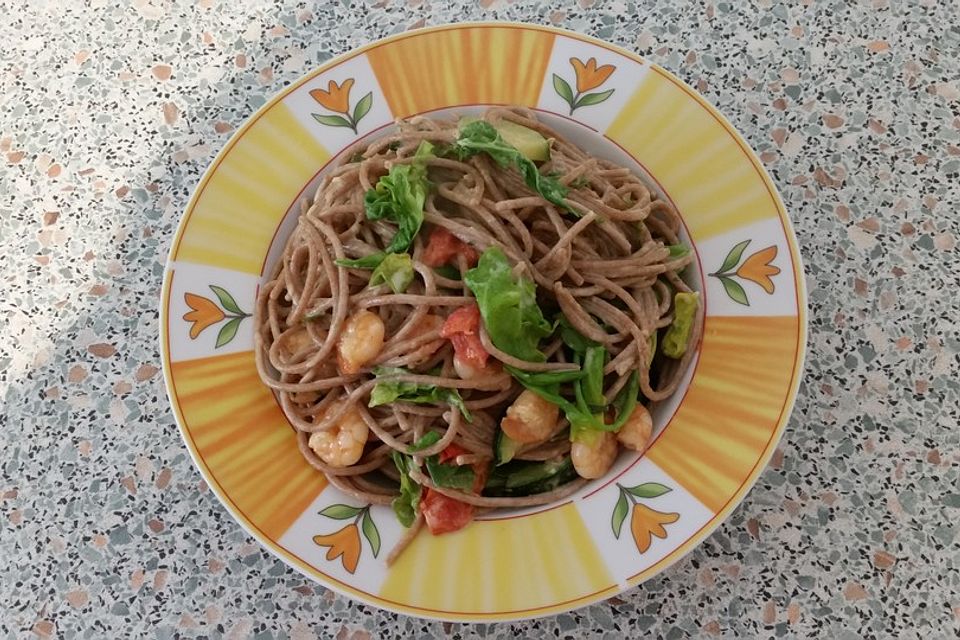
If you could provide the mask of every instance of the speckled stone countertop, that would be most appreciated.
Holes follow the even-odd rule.
[[[0,637],[372,638],[428,634],[438,638],[695,637],[955,638],[960,632],[960,337],[960,214],[960,9],[953,0],[803,0],[514,3],[486,0],[462,8],[451,2],[271,2],[94,0],[80,2],[0,2],[0,451]],[[387,34],[454,19],[517,20],[560,25],[620,44],[673,71],[718,105],[754,146],[779,187],[796,227],[806,265],[811,322],[806,374],[790,427],[759,483],[729,520],[688,557],[639,588],[577,612],[520,624],[465,625],[423,621],[373,610],[311,583],[260,548],[228,515],[195,471],[175,426],[159,373],[157,301],[166,253],[178,218],[203,170],[234,129],[272,94],[321,61]]]

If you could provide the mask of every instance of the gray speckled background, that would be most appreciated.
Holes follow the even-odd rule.
[[[0,2],[0,434],[0,637],[368,638],[421,632],[449,638],[576,637],[956,637],[960,631],[960,392],[960,292],[960,8],[953,0],[699,1],[531,3],[484,0],[462,9],[450,1],[294,2],[159,1]],[[235,524],[201,480],[177,434],[159,373],[157,307],[164,260],[178,217],[203,170],[234,129],[267,97],[319,62],[381,36],[454,18],[523,20],[555,24],[603,38],[638,52],[682,77],[722,109],[756,149],[781,190],[796,227],[806,265],[811,307],[807,372],[789,430],[768,468],[739,510],[699,548],[660,576],[617,598],[571,613],[523,624],[473,625],[430,623],[381,612],[315,586],[265,552]]]

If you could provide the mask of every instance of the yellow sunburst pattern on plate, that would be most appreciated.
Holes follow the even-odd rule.
[[[554,33],[521,29],[514,27],[467,26],[461,28],[435,31],[396,41],[388,47],[380,47],[369,50],[366,55],[394,115],[400,117],[453,105],[480,103],[535,105],[538,100],[555,38]]]
[[[438,536],[419,535],[391,569],[379,593],[387,599],[435,611],[491,613],[548,606],[587,596],[600,597],[598,592],[616,590],[616,585],[596,547],[596,542],[572,503],[527,517],[476,522],[460,532]]]
[[[224,494],[246,518],[272,540],[277,540],[326,486],[326,479],[308,464],[298,451],[295,435],[272,395],[258,377],[252,351],[171,363],[170,372],[181,419],[195,452]]]
[[[650,449],[646,455],[710,509],[718,513],[736,494],[764,454],[775,433],[793,384],[793,370],[782,363],[795,359],[798,345],[799,317],[728,317],[708,316],[699,361],[689,389],[670,425]]]
[[[689,93],[658,70],[647,75],[605,133],[638,158],[666,189],[681,213],[694,240],[699,241],[763,219],[778,217],[778,207],[763,175],[731,134],[711,112]]]
[[[265,112],[234,140],[212,172],[198,188],[195,199],[188,208],[171,258],[259,275],[275,230],[298,192],[329,159],[330,155],[296,119],[288,107],[280,102]]]

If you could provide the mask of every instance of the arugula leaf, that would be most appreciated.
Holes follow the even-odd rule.
[[[418,146],[417,150],[415,151],[414,158],[420,160],[436,155],[436,149],[435,145],[426,140],[422,140]],[[419,166],[423,166],[422,162]]]
[[[416,518],[422,491],[421,486],[410,478],[409,472],[413,463],[412,459],[395,450],[391,454],[392,459],[400,474],[400,494],[390,503],[399,521],[404,527],[410,527]]]
[[[522,278],[515,279],[507,258],[499,248],[492,247],[483,252],[476,267],[466,272],[464,280],[476,298],[487,333],[495,346],[515,357],[531,362],[543,362],[546,358],[538,348],[539,341],[553,332],[553,327],[544,317],[536,301],[536,286],[532,281]]]
[[[475,474],[473,468],[469,465],[458,465],[454,464],[440,463],[437,455],[426,458],[426,467],[432,481],[438,486],[469,491],[472,489],[475,479]]]
[[[414,443],[408,446],[408,452],[412,453],[423,450],[439,441],[441,437],[439,433],[435,431],[431,431],[424,435]]]
[[[468,422],[472,422],[472,416],[459,393],[456,389],[441,387],[430,385],[396,381],[384,381],[376,384],[371,393],[368,406],[373,407],[398,401],[426,404],[444,403],[456,407]],[[373,370],[377,377],[383,377],[411,373],[405,369],[390,367],[378,367]]]
[[[695,293],[678,292],[674,299],[674,318],[663,339],[661,350],[665,356],[676,359],[682,357],[687,350],[690,333],[699,302],[699,294]]]
[[[387,220],[397,225],[397,231],[385,250],[362,258],[349,260],[338,260],[337,264],[341,266],[365,269],[375,268],[391,253],[405,252],[411,245],[422,224],[424,215],[423,209],[429,187],[426,175],[426,166],[421,160],[433,154],[433,145],[425,141],[418,147],[412,163],[394,165],[386,176],[381,177],[373,189],[367,191],[364,197],[364,209],[368,220]]]
[[[634,370],[627,384],[614,400],[613,404],[617,413],[616,419],[610,424],[606,430],[617,432],[626,422],[636,407],[639,389],[639,374]]]
[[[438,486],[468,491],[472,489],[475,478],[475,473],[470,465],[458,465],[439,462],[439,455],[435,454],[426,458],[426,465],[427,471],[433,482]],[[442,438],[438,432],[433,431],[426,434],[415,443],[408,446],[408,451],[412,453],[436,444]]]
[[[434,272],[443,277],[453,280],[461,280],[461,274],[458,268],[448,264],[434,267]]]
[[[526,372],[508,365],[504,365],[505,369],[518,380],[522,378],[529,384],[533,385],[546,387],[552,385],[579,380],[586,376],[587,372],[583,369],[571,371]]]
[[[387,254],[383,252],[378,252],[356,259],[343,259],[334,261],[337,265],[350,268],[367,269],[375,269],[385,258]]]
[[[586,401],[590,406],[603,407],[606,403],[603,392],[604,375],[603,371],[607,360],[607,350],[602,346],[591,346],[586,349],[582,367],[586,374],[584,378],[578,383]]]
[[[501,168],[513,164],[523,177],[526,185],[550,202],[564,209],[568,209],[564,199],[568,192],[567,188],[554,178],[542,175],[535,164],[514,147],[508,144],[493,125],[483,120],[474,120],[462,125],[457,141],[452,145],[452,150],[462,161],[480,152],[487,153]]]
[[[636,406],[639,387],[639,379],[638,372],[633,372],[627,384],[620,392],[614,400],[612,404],[616,411],[616,417],[613,422],[605,424],[602,414],[596,416],[587,412],[588,420],[584,415],[584,409],[580,408],[574,416],[566,415],[571,424],[570,441],[580,441],[591,438],[591,431],[607,431],[616,432],[620,430],[626,422]],[[582,400],[582,394],[578,394],[578,401]]]
[[[572,181],[569,186],[575,189],[580,189],[590,184],[589,179],[584,176],[580,176]]]
[[[537,375],[519,371],[511,367],[505,367],[524,387],[549,402],[558,406],[572,424],[579,424],[591,428],[600,428],[604,425],[591,414],[591,413],[559,394],[559,384],[538,384],[531,376]]]
[[[394,293],[402,293],[410,285],[414,278],[414,270],[411,257],[405,253],[392,253],[385,256],[383,260],[374,270],[369,281],[370,286],[386,283]]]
[[[575,353],[584,354],[590,346],[598,346],[599,343],[587,338],[577,331],[570,323],[566,316],[561,313],[557,319],[557,323],[560,329],[560,336],[564,343]]]

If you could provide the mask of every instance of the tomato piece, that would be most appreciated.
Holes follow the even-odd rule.
[[[441,337],[448,338],[457,333],[476,334],[479,330],[481,317],[478,305],[476,303],[460,307],[450,314],[444,323],[441,329]]]
[[[438,227],[432,231],[422,257],[423,263],[431,267],[437,267],[445,265],[453,261],[457,255],[464,255],[467,263],[470,267],[476,266],[479,259],[479,254],[473,247],[464,242],[442,227]]]
[[[489,356],[479,337],[480,322],[481,318],[479,308],[475,303],[458,308],[447,319],[441,329],[441,336],[450,339],[459,358],[472,366],[479,368],[485,367]]]
[[[425,487],[420,505],[420,509],[426,524],[432,535],[436,535],[456,531],[463,528],[473,520],[473,506],[459,501]]]
[[[438,461],[441,463],[446,463],[460,455],[468,454],[470,451],[455,443],[451,443],[442,451],[438,454]]]
[[[459,358],[467,363],[467,364],[477,368],[484,368],[490,355],[485,349],[478,335],[458,333],[453,335],[450,339],[454,347],[455,352]]]

